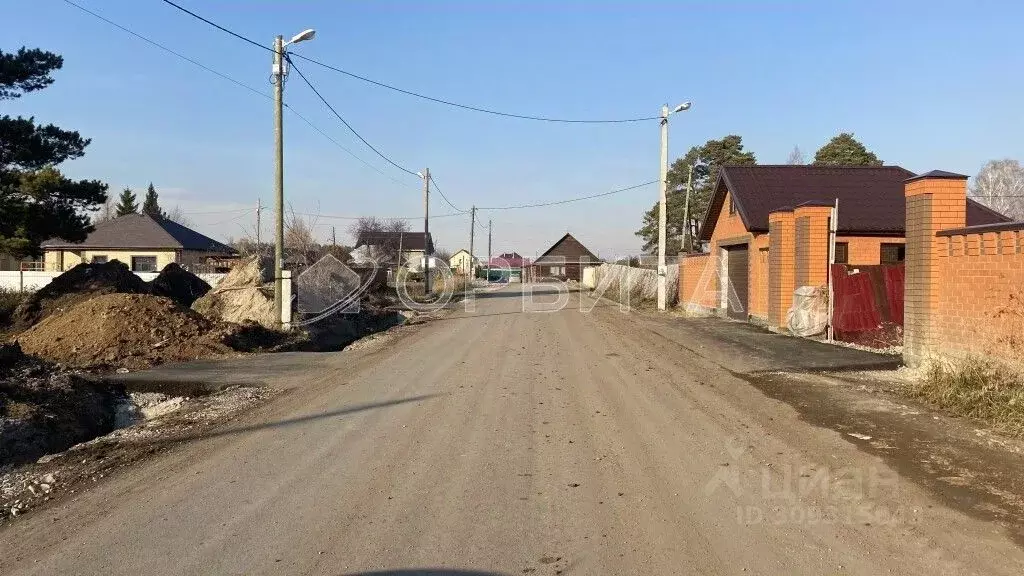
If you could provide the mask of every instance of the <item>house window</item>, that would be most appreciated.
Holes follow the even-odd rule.
[[[848,242],[835,242],[835,263],[842,264],[849,264],[848,247]]]
[[[895,265],[905,260],[905,244],[899,243],[882,243],[880,247],[880,263],[884,265]]]
[[[94,255],[91,259],[91,264],[104,264],[108,262],[108,257],[104,255]]]
[[[133,272],[157,272],[157,256],[131,256],[131,267]]]
[[[728,200],[728,211],[730,215],[734,215],[736,211],[735,206],[732,195],[729,195]]]
[[[560,267],[554,266],[549,268],[549,273],[553,275],[562,275],[564,274],[563,267]]]

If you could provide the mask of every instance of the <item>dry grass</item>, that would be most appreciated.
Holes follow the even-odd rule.
[[[29,293],[16,290],[12,290],[4,288],[0,288],[0,331],[4,330],[10,326],[14,310]]]
[[[974,418],[984,421],[1002,432],[1024,438],[1024,376],[1006,367],[985,359],[972,357],[952,362],[937,362],[932,365],[923,379],[907,384],[909,394],[924,400],[954,415]]]

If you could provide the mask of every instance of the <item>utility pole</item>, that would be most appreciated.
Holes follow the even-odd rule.
[[[336,241],[336,227],[332,225],[332,246],[337,246]]]
[[[663,312],[667,306],[667,296],[666,292],[667,276],[666,256],[667,200],[668,146],[668,125],[669,115],[687,110],[691,107],[691,102],[684,102],[670,111],[667,105],[663,105],[660,116],[661,140],[660,160],[659,197],[658,263],[657,288],[657,309]]]
[[[683,251],[689,251],[690,247],[689,237],[690,235],[689,205],[692,187],[692,179],[693,165],[691,164],[688,168],[688,174],[686,191],[684,209],[684,232],[682,244]]]
[[[487,282],[490,283],[490,264],[492,256],[491,252],[492,238],[492,220],[489,220],[488,225],[488,258],[486,270],[487,270]]]
[[[284,67],[284,45],[283,36],[277,35],[274,42],[273,74],[274,92],[275,174],[275,238],[274,261],[274,304],[276,325],[281,328],[281,312],[283,308],[282,295],[283,248],[284,226],[284,195],[283,154],[283,91],[285,74]]]
[[[476,209],[474,204],[471,208],[470,246],[469,250],[470,254],[470,268],[469,272],[471,276],[469,280],[471,283],[474,279],[475,275],[474,240],[475,236],[475,219]]]
[[[657,309],[663,311],[667,308],[666,282],[666,238],[667,216],[667,180],[668,158],[668,123],[669,109],[667,105],[663,105],[660,117],[661,144],[660,153],[659,202],[658,256],[657,285]]]
[[[429,241],[429,191],[430,175],[429,168],[425,168],[422,176],[424,184],[424,281],[425,297],[429,297],[431,293],[430,262],[431,248]]]
[[[283,95],[284,81],[287,73],[285,65],[286,61],[285,50],[286,46],[311,39],[316,35],[314,29],[307,29],[291,38],[286,44],[281,35],[275,36],[273,52],[272,81],[274,85],[275,179],[275,210],[274,291],[276,326],[282,327],[283,296],[282,287],[284,229],[284,198],[283,151]]]
[[[258,199],[257,203],[256,212],[256,249],[257,253],[261,253],[261,212],[262,210],[261,199]]]

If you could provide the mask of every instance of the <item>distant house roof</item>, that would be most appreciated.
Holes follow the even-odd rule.
[[[591,252],[574,237],[569,232],[562,237],[555,244],[533,262],[533,265],[546,264],[600,262],[600,259]]]
[[[767,232],[769,212],[806,204],[832,205],[838,198],[838,234],[905,235],[905,181],[916,176],[913,172],[897,166],[746,165],[741,166],[725,166],[720,169],[718,182],[702,224],[699,237],[705,241],[711,238],[727,192],[731,193],[737,210],[749,232]],[[967,199],[967,225],[993,224],[1008,221],[1006,217],[972,200]]]
[[[433,252],[434,248],[431,235],[423,232],[364,232],[359,234],[356,240],[356,248],[365,245],[390,246],[396,249],[400,247],[402,251],[409,250],[418,250],[422,251],[429,245],[429,252]]]
[[[232,254],[236,252],[232,247],[217,241],[171,220],[153,217],[146,214],[135,213],[119,217],[96,225],[95,230],[81,243],[73,243],[57,238],[46,240],[40,244],[45,249],[164,249],[185,250]]]
[[[511,252],[509,253],[503,253],[491,259],[490,264],[491,267],[499,267],[520,268],[530,265],[530,259],[526,258],[515,252]]]

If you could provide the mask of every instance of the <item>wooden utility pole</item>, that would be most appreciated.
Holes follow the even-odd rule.
[[[429,240],[429,191],[430,175],[429,168],[425,168],[422,176],[424,185],[424,260],[424,284],[425,296],[429,296],[431,292],[430,263],[430,257],[432,252]]]
[[[472,281],[475,276],[474,242],[475,234],[475,218],[476,210],[475,206],[471,206],[471,211],[470,244],[469,250],[470,254],[470,268],[469,272],[471,276],[469,280]]]
[[[336,241],[336,230],[335,226],[332,226],[332,246],[337,246]]]

